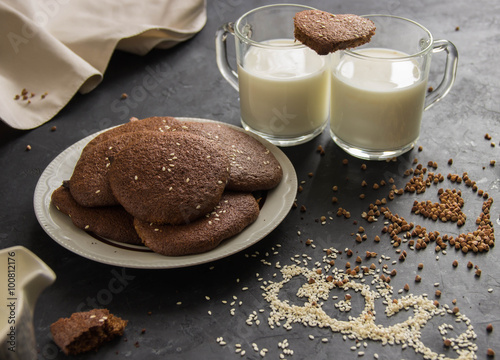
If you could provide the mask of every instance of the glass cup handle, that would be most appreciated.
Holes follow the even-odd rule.
[[[447,40],[434,40],[432,53],[437,53],[443,51],[447,52],[444,75],[440,84],[426,95],[424,111],[428,109],[437,102],[446,96],[450,90],[456,78],[458,59],[458,52],[454,44]]]
[[[222,75],[229,83],[232,86],[239,92],[238,80],[237,72],[233,70],[229,63],[228,59],[227,48],[226,43],[228,34],[230,33],[234,35],[234,23],[228,22],[220,27],[216,32],[215,44],[216,56],[216,60],[218,68]]]

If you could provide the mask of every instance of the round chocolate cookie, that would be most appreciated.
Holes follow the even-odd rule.
[[[229,177],[229,160],[224,151],[214,142],[193,134],[185,132],[152,133],[149,137],[142,138],[122,150],[115,156],[108,173],[109,182],[114,196],[125,209],[135,217],[148,222],[164,224],[183,224],[188,223],[204,215],[213,209],[219,202]]]
[[[52,193],[51,200],[53,205],[60,211],[70,217],[74,225],[79,228],[107,239],[125,243],[141,245],[142,242],[134,228],[133,221],[133,217],[125,211],[123,207],[119,206],[88,208],[81,206],[73,199],[69,190],[66,186],[61,186]]]
[[[127,123],[112,128],[100,134],[90,141],[83,150],[83,154],[97,144],[108,140],[114,137],[127,133],[142,131],[155,131],[162,132],[167,131],[178,123],[176,119],[172,117],[151,117],[139,120],[132,120]]]
[[[227,187],[228,190],[242,191],[249,191],[268,190],[273,188],[279,184],[283,176],[283,172],[280,164],[272,153],[260,142],[245,132],[237,130],[220,123],[204,121],[180,121],[182,130],[199,135],[214,141],[222,147],[230,159],[230,169],[231,175]]]
[[[225,192],[219,204],[209,214],[189,224],[183,225],[155,225],[135,218],[134,224],[138,233],[145,245],[157,253],[169,256],[177,256],[201,253],[211,250],[216,247],[223,241],[239,233],[258,218],[259,206],[254,197],[250,193],[230,192]]]
[[[117,135],[99,143],[83,152],[76,165],[70,180],[71,185],[70,190],[73,197],[80,205],[89,207],[108,206],[119,205],[111,190],[108,179],[108,172],[111,161],[122,149],[132,143],[156,133],[151,131],[145,131],[141,132],[130,132]]]

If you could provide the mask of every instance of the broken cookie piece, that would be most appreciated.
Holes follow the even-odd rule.
[[[70,318],[61,318],[52,324],[50,328],[54,341],[66,355],[74,355],[96,349],[104,343],[109,341],[118,336],[122,336],[128,321],[122,319],[113,315],[106,309],[94,309],[89,311],[73,313]]]
[[[359,46],[369,42],[375,33],[375,25],[371,20],[352,14],[340,14],[336,15],[320,10],[306,10],[297,13],[294,18],[294,33],[295,39],[317,52],[320,56],[340,50],[345,50]]]

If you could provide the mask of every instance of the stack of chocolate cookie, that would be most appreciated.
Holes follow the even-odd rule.
[[[239,233],[256,219],[259,213],[259,206],[253,193],[274,188],[280,183],[283,174],[279,163],[272,153],[260,142],[246,133],[220,123],[207,121],[184,121],[169,117],[153,117],[128,123],[103,132],[87,144],[83,150],[70,179],[52,193],[52,203],[62,212],[70,216],[74,224],[81,229],[111,240],[138,245],[142,244],[163,255],[174,256],[200,253],[213,249],[223,241]]]

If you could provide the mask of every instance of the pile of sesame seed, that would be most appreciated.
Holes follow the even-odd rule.
[[[341,333],[345,339],[361,341],[368,340],[380,341],[384,345],[399,345],[412,348],[418,353],[423,354],[425,359],[449,359],[443,354],[439,354],[432,350],[421,341],[421,331],[430,319],[451,314],[456,322],[465,323],[466,331],[453,338],[448,337],[446,329],[453,325],[444,323],[439,328],[443,340],[449,342],[451,348],[456,351],[457,359],[474,359],[477,346],[474,342],[476,335],[468,318],[458,311],[453,311],[448,305],[440,306],[423,295],[407,294],[399,298],[393,297],[395,291],[382,277],[379,269],[371,268],[356,274],[346,272],[331,265],[340,252],[335,248],[326,249],[321,268],[316,267],[312,269],[295,263],[281,267],[282,281],[268,281],[267,286],[263,286],[265,300],[269,302],[271,310],[268,319],[268,324],[271,329],[278,327],[290,330],[295,322],[310,327],[328,328],[335,333]],[[339,298],[330,296],[330,291],[335,288],[344,289],[346,296],[335,304],[336,309],[348,313],[351,309],[351,295],[346,291],[353,291],[364,297],[364,308],[357,317],[350,316],[347,322],[332,317],[323,310],[323,304],[331,298],[335,301]],[[404,310],[413,310],[413,316],[409,316],[405,321],[388,326],[384,326],[376,321],[375,303],[376,299],[382,299],[385,306],[385,316],[390,317]],[[302,277],[305,283],[297,290],[296,297],[306,299],[300,306],[280,297],[280,290],[295,277]],[[358,355],[363,356],[365,352],[359,351]]]
[[[399,346],[403,349],[411,348],[425,359],[476,359],[477,346],[475,342],[477,336],[469,318],[459,310],[455,299],[452,306],[429,299],[427,294],[416,295],[409,293],[410,288],[408,284],[396,291],[389,283],[390,277],[396,275],[395,269],[391,270],[382,262],[391,260],[389,256],[367,252],[367,259],[378,258],[379,267],[373,263],[369,266],[362,266],[361,271],[355,272],[335,266],[337,258],[343,253],[349,256],[349,248],[343,252],[334,248],[322,249],[322,260],[316,262],[311,255],[305,254],[291,256],[289,265],[282,265],[278,262],[273,264],[270,258],[278,253],[273,246],[273,252],[256,253],[245,257],[260,258],[261,264],[279,269],[279,273],[274,273],[271,279],[266,279],[256,273],[257,280],[261,283],[262,296],[269,305],[269,310],[261,309],[252,311],[247,315],[246,326],[261,326],[261,318],[267,318],[267,324],[271,330],[280,329],[290,331],[295,324],[310,328],[317,328],[327,330],[332,333],[329,337],[326,333],[321,338],[321,343],[328,343],[330,338],[336,333],[341,334],[344,341],[352,341],[356,344],[349,348],[359,357],[363,357],[370,341],[380,342],[382,346]],[[437,328],[442,339],[443,353],[435,352],[421,335],[430,321],[438,322]],[[234,344],[235,353],[243,357],[250,349],[263,359],[270,350],[253,342],[249,348],[239,343]],[[407,312],[412,314],[390,325],[384,325],[377,319],[376,304],[383,303],[385,319]],[[279,359],[291,358],[295,353],[286,338],[278,343]],[[300,285],[295,292],[295,300],[284,290],[293,279],[300,281]],[[224,301],[231,307],[230,316],[236,316],[236,305],[246,312],[237,296],[233,296],[231,303]],[[332,302],[337,310],[347,316],[347,320],[342,320],[330,315],[327,304]],[[363,308],[356,316],[350,315],[355,297],[363,299]],[[230,346],[222,336],[215,339],[220,346]],[[343,296],[331,295],[335,292],[344,292]],[[314,340],[315,336],[309,333],[306,338]],[[440,297],[441,293],[438,288],[434,296]],[[461,331],[452,324],[460,324]],[[373,357],[378,360],[378,354],[374,352]],[[423,264],[419,264],[419,269],[423,269]],[[439,283],[435,283],[434,287],[439,287]],[[249,290],[246,286],[240,290]]]

